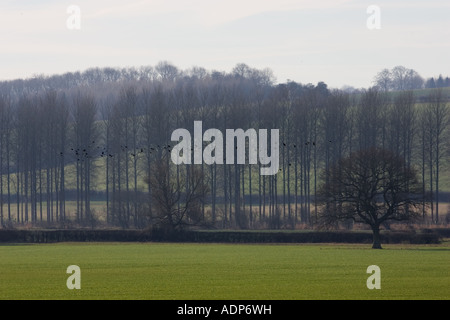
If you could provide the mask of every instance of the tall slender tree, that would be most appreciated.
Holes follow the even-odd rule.
[[[96,123],[97,117],[97,105],[94,97],[90,94],[84,94],[80,92],[73,97],[72,117],[73,121],[73,130],[72,137],[74,145],[71,149],[76,165],[77,197],[77,220],[82,223],[88,222],[94,218],[91,209],[91,190],[93,183],[93,178],[95,174],[94,158],[96,157],[96,141],[98,142],[99,135]]]

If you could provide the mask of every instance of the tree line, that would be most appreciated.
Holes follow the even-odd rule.
[[[424,79],[416,70],[407,68],[400,65],[390,69],[384,68],[375,76],[373,82],[375,86],[384,91],[393,91],[412,90],[425,88],[428,89],[441,88],[450,87],[450,79],[448,76],[444,78],[441,73],[435,80],[435,77]]]
[[[191,225],[220,228],[293,228],[301,224],[310,226],[316,223],[320,205],[315,197],[320,187],[322,175],[341,159],[356,151],[377,147],[388,150],[402,157],[407,165],[416,168],[420,174],[422,194],[432,195],[429,210],[422,213],[422,219],[433,222],[443,221],[439,206],[442,177],[448,174],[446,157],[449,150],[449,113],[448,98],[441,89],[430,90],[428,103],[417,103],[411,90],[403,90],[394,96],[376,86],[354,94],[329,89],[325,83],[302,84],[291,81],[277,85],[271,69],[256,69],[240,63],[229,72],[209,71],[199,66],[184,71],[165,61],[155,66],[137,69],[91,69],[87,72],[4,82],[0,83],[0,220],[3,227],[19,224],[65,225],[70,223],[82,226],[98,223],[125,228],[143,228],[153,225],[176,229]],[[261,164],[216,164],[174,165],[169,158],[175,142],[171,140],[171,133],[178,128],[192,129],[195,120],[203,121],[203,128],[230,129],[279,129],[279,173],[262,177],[259,173]],[[104,212],[93,209],[93,200],[105,201]]]

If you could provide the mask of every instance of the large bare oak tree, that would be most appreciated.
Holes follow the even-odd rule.
[[[349,219],[369,225],[373,232],[373,243],[372,248],[381,249],[380,227],[386,220],[395,220],[399,221],[412,219],[420,214],[420,209],[423,204],[420,186],[414,169],[406,164],[403,158],[389,151],[378,148],[370,148],[355,152],[347,157],[341,159],[325,173],[324,182],[321,187],[320,194],[324,204],[320,217],[323,223],[330,224]]]

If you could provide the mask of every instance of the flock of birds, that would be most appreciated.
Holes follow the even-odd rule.
[[[97,145],[96,147],[94,139],[87,147],[70,148],[71,153],[78,161],[82,161],[86,159],[98,157],[108,157],[112,158],[118,153],[110,152],[106,146],[101,147]],[[136,157],[146,151],[146,148],[140,147],[129,148],[127,145],[122,145],[119,147],[122,152],[130,152],[131,157]],[[165,150],[170,153],[172,150],[173,146],[169,144],[156,144],[151,146],[148,150],[148,154]],[[303,144],[306,146],[313,145],[311,146],[316,146],[316,141],[308,141]],[[287,143],[283,142],[283,147],[287,147]],[[60,151],[60,156],[64,155],[64,151]],[[296,143],[291,145],[295,148],[297,147]],[[191,151],[195,150],[191,147]],[[330,144],[333,141],[329,140]],[[234,148],[237,149],[237,146]],[[291,165],[291,163],[288,164]]]
[[[75,157],[77,161],[84,161],[84,159],[87,159],[99,157],[108,157],[112,158],[119,153],[110,151],[106,146],[95,146],[95,141],[93,140],[89,146],[85,147],[71,147],[69,154]],[[140,154],[145,153],[146,149],[142,147],[134,148],[130,148],[126,145],[122,145],[118,148],[122,151],[120,152],[125,152],[129,153],[132,157],[136,157]],[[166,150],[171,153],[171,145],[161,145],[157,144],[150,147],[148,151],[148,155],[160,150]],[[59,153],[61,157],[65,155],[64,150]]]

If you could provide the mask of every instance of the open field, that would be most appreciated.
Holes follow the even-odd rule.
[[[450,299],[450,241],[445,241],[439,245],[385,245],[383,250],[372,250],[368,245],[328,244],[313,245],[183,244],[153,243],[75,243],[0,245],[0,299],[163,299],[167,300],[206,299],[273,299],[290,300],[313,299]],[[366,271],[369,265],[378,265],[381,271],[381,290],[369,290],[365,284],[369,275]],[[69,265],[78,265],[81,270],[81,289],[69,290],[65,284],[70,275],[65,272]]]

